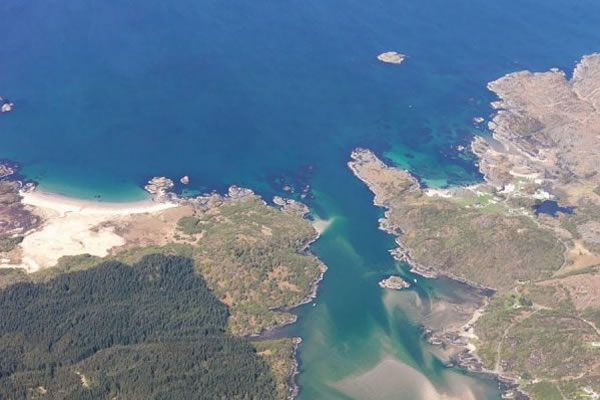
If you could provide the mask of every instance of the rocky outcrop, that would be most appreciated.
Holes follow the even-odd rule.
[[[309,213],[309,208],[304,204],[293,199],[283,198],[279,196],[275,196],[273,199],[273,203],[279,206],[283,212],[294,214],[298,215],[303,216]]]
[[[4,161],[0,160],[0,179],[8,177],[16,173],[18,167],[15,164],[8,161]]]
[[[391,276],[386,279],[380,281],[378,284],[381,288],[385,289],[400,290],[408,288],[411,286],[409,282],[398,276]]]
[[[7,99],[2,97],[0,97],[0,113],[7,113],[12,111],[14,106],[14,103]]]
[[[144,188],[147,192],[153,195],[155,200],[160,201],[168,200],[169,194],[171,190],[174,186],[174,182],[170,179],[165,177],[154,177],[148,181]]]
[[[380,61],[387,63],[396,64],[400,64],[405,60],[406,56],[403,54],[399,53],[395,51],[388,51],[390,52],[385,52],[378,55],[377,58]]]
[[[228,188],[227,194],[222,195],[215,192],[192,197],[183,197],[172,191],[175,186],[174,182],[170,178],[164,177],[153,177],[143,188],[153,196],[153,200],[157,202],[171,203],[191,206],[200,210],[208,210],[219,206],[226,202],[254,200],[258,200],[266,204],[263,200],[250,189],[240,187],[233,185]]]
[[[598,162],[597,156],[600,152],[600,53],[584,56],[573,72],[573,76],[569,81],[565,73],[554,68],[547,72],[535,73],[524,71],[509,74],[488,84],[488,88],[500,98],[491,105],[498,111],[488,126],[493,134],[494,143],[479,137],[473,141],[472,150],[480,158],[480,168],[488,181],[501,188],[518,179],[528,180],[537,185],[543,185],[552,192],[563,191],[574,201],[581,199],[584,186],[600,186],[600,175],[597,170]],[[585,196],[593,201],[597,200],[596,196]],[[570,188],[574,185],[581,185],[577,188]]]

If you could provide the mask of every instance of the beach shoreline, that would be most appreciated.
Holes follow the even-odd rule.
[[[158,202],[149,197],[147,200],[142,200],[115,202],[106,202],[83,199],[45,191],[42,191],[37,189],[20,192],[23,204],[57,212],[61,214],[76,212],[86,215],[124,215],[144,213],[151,213],[160,211],[177,206],[177,204],[170,202]]]

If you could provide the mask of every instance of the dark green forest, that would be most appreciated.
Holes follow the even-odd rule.
[[[230,335],[226,330],[229,311],[208,289],[202,277],[194,272],[193,262],[188,258],[150,254],[131,266],[113,260],[87,270],[62,274],[45,283],[17,283],[0,291],[0,399],[189,399],[226,400],[275,399],[275,382],[268,365],[261,359],[247,340]]]

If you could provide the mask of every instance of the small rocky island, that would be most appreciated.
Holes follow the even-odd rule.
[[[380,61],[387,63],[396,64],[400,64],[405,60],[406,56],[405,54],[399,53],[395,51],[390,51],[379,54],[377,58]]]
[[[398,276],[394,276],[392,275],[386,279],[379,281],[378,285],[382,288],[385,289],[400,290],[408,288],[411,286],[409,282]]]
[[[0,96],[0,112],[3,113],[11,112],[13,110],[14,104],[14,103],[7,99]]]

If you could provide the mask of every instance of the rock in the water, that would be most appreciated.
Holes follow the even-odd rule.
[[[0,104],[1,104],[0,108],[0,112],[5,113],[12,111],[14,106],[14,103],[2,100],[0,100]]]
[[[7,163],[0,161],[0,179],[14,174],[16,171],[15,167],[9,163]]]
[[[306,215],[310,211],[308,207],[304,204],[295,200],[291,199],[283,198],[279,196],[274,196],[273,201],[276,205],[280,206],[282,211],[288,213],[292,214],[296,214],[302,216]]]
[[[389,278],[382,280],[378,283],[380,287],[385,289],[400,290],[411,287],[410,286],[410,284],[402,278],[398,276],[390,276]]]
[[[243,188],[239,187],[235,185],[233,185],[229,187],[228,192],[228,197],[232,200],[241,200],[256,196],[255,195],[254,193],[251,189]]]
[[[150,194],[154,195],[155,199],[161,201],[165,200],[168,195],[170,190],[174,187],[174,183],[171,179],[164,177],[154,177],[147,182],[149,183],[143,187]]]
[[[186,185],[189,184],[190,180],[189,176],[186,175],[186,176],[181,177],[180,180],[181,183]]]
[[[388,51],[390,52],[385,52],[377,56],[378,60],[383,61],[381,62],[396,64],[400,64],[405,60],[406,56],[403,54],[393,51]]]

